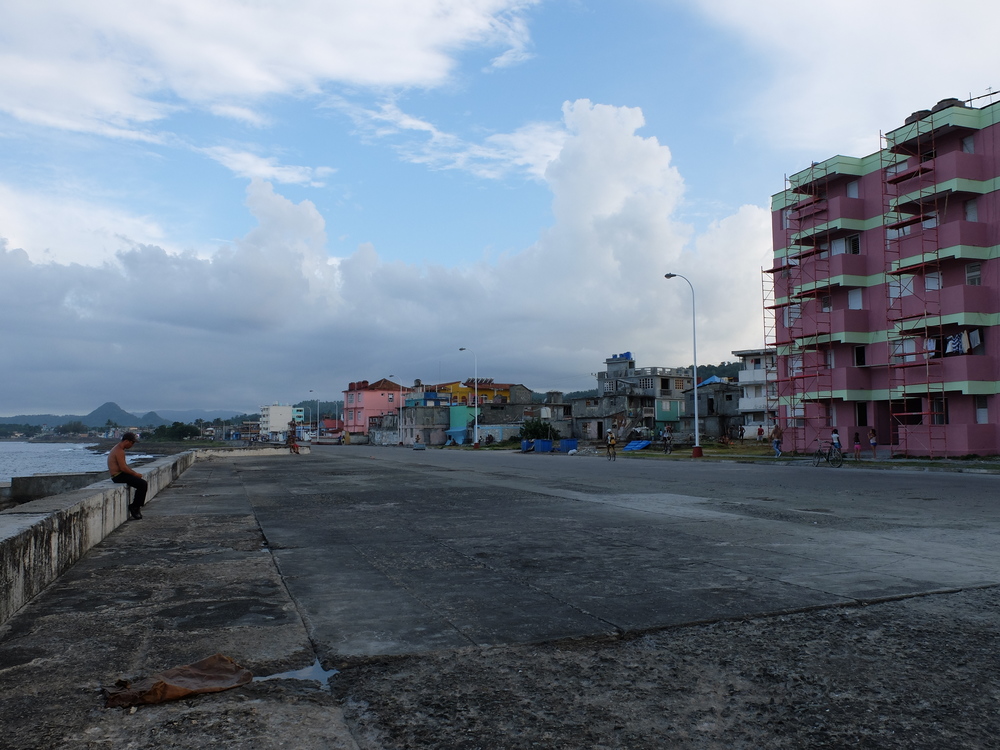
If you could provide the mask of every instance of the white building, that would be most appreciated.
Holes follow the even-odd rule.
[[[757,426],[763,426],[767,435],[775,421],[774,411],[777,397],[776,384],[776,349],[770,348],[733,351],[734,355],[740,358],[742,366],[738,374],[738,383],[741,387],[741,396],[739,402],[739,408],[748,436],[754,436]]]
[[[304,419],[304,409],[300,407],[294,407],[290,405],[275,404],[260,406],[260,433],[261,439],[265,439],[275,442],[282,442],[287,438],[289,423],[293,421],[297,424],[301,424]]]

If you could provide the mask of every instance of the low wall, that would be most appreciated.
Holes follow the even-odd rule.
[[[129,518],[127,485],[113,483],[109,478],[92,483],[85,487],[29,501],[0,511],[0,625]],[[136,467],[149,484],[147,503],[198,460],[210,459],[214,456],[239,457],[244,456],[289,455],[288,447],[193,450],[159,459]],[[300,454],[309,454],[309,446],[301,446]],[[58,482],[48,485],[58,491]]]
[[[107,470],[103,471],[64,474],[39,474],[23,477],[13,477],[11,481],[11,499],[16,503],[22,503],[41,498],[66,492],[91,485],[108,476]]]
[[[23,503],[0,512],[0,621],[4,622],[97,544],[128,519],[126,485],[112,483],[109,478],[83,488]],[[157,460],[139,468],[149,484],[147,502],[193,464],[196,457],[194,452],[187,452]]]

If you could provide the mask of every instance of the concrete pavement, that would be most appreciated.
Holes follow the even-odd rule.
[[[348,446],[318,448],[310,455],[200,461],[160,494],[140,520],[120,528],[0,630],[0,708],[9,747],[200,747],[207,737],[233,747],[354,747],[334,697],[310,680],[269,680],[207,698],[143,708],[133,715],[102,709],[98,689],[120,678],[135,679],[221,651],[262,677],[311,667],[340,668],[374,657],[625,633],[998,584],[1000,580],[1000,514],[992,505],[995,477],[939,475],[623,460],[611,464],[595,457],[428,451]]]

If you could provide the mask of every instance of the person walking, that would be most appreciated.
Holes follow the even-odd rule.
[[[608,428],[606,435],[607,457],[609,461],[616,461],[616,439],[612,430]]]
[[[779,424],[776,422],[770,436],[775,454],[774,458],[779,458],[782,454],[781,448],[782,446],[783,430]]]
[[[118,484],[123,483],[136,490],[132,501],[128,507],[131,519],[142,520],[140,509],[144,505],[148,489],[148,484],[141,474],[132,469],[128,464],[125,452],[133,447],[137,441],[137,436],[132,432],[126,432],[108,454],[108,467],[112,482]]]

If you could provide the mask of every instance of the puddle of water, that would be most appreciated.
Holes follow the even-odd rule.
[[[253,680],[258,681],[282,679],[292,680],[313,681],[317,682],[324,689],[329,689],[328,680],[340,672],[336,669],[324,670],[317,658],[313,665],[305,668],[264,676],[255,676]]]

